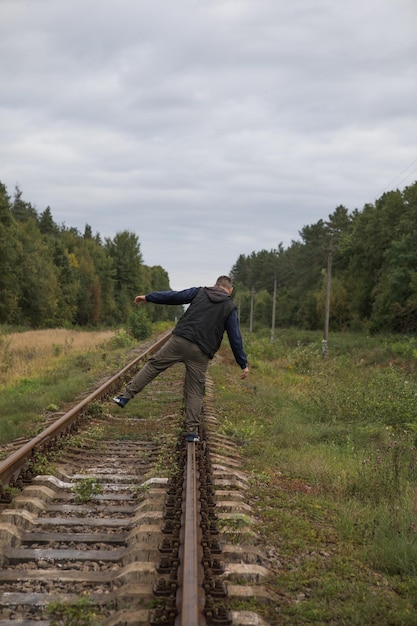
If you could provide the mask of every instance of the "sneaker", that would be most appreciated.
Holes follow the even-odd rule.
[[[130,399],[122,396],[117,396],[113,398],[113,400],[120,408],[124,408],[128,402],[129,400]]]
[[[198,434],[199,433],[187,433],[185,437],[186,442],[193,442],[195,443],[200,441]]]

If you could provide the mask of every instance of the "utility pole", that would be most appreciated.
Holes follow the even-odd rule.
[[[250,321],[249,332],[252,332],[253,330],[253,319],[254,301],[254,288],[252,287],[251,291],[251,295],[250,314]]]
[[[333,234],[331,234],[329,244],[327,262],[327,279],[326,290],[325,311],[324,334],[322,345],[322,355],[323,357],[327,356],[328,352],[328,336],[329,328],[330,306],[331,280],[332,263],[333,243]]]
[[[275,328],[276,308],[276,302],[277,282],[275,277],[274,282],[273,300],[272,309],[272,315],[271,336],[271,342],[273,342],[275,337]]]

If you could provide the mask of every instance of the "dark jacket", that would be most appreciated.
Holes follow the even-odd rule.
[[[212,358],[220,347],[225,330],[229,339],[230,345],[237,363],[243,370],[247,365],[247,357],[244,349],[237,316],[236,308],[231,297],[222,289],[215,287],[195,287],[181,291],[175,291],[153,292],[146,295],[146,301],[161,304],[190,304],[173,331],[173,334],[183,337],[198,345],[203,352]]]

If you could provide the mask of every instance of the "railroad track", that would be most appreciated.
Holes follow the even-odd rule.
[[[267,558],[256,547],[256,536],[252,530],[251,510],[246,501],[246,477],[240,470],[239,458],[233,445],[219,434],[210,378],[207,382],[201,443],[185,443],[182,434],[182,371],[174,368],[146,389],[170,399],[158,418],[160,423],[156,434],[154,422],[138,417],[126,417],[109,399],[141,362],[167,339],[168,335],[153,345],[119,373],[50,425],[34,439],[25,442],[0,464],[0,626],[196,626],[225,625],[246,626],[266,624],[258,614],[232,608],[251,597],[274,603],[274,599],[263,585],[269,574]],[[19,493],[11,501],[8,486]],[[43,463],[43,473],[36,472]]]

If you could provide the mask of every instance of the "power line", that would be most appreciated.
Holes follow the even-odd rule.
[[[413,173],[417,171],[417,166],[413,169],[415,170],[410,171],[405,177],[398,182],[398,186],[399,185],[412,175]]]
[[[383,191],[384,192],[396,182],[398,178],[399,178],[408,170],[417,163],[417,158],[416,158],[394,178],[391,182],[387,184]],[[397,186],[399,185],[416,171],[417,171],[417,165],[414,169],[409,172],[399,181],[398,180]]]

